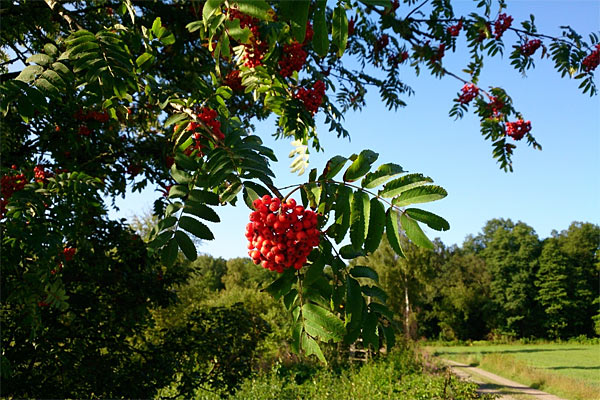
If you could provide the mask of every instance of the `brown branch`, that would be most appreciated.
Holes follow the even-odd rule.
[[[73,30],[73,24],[77,29],[81,30],[84,28],[76,22],[62,6],[61,4],[54,0],[44,0],[45,2],[51,10],[57,12],[68,24],[71,30]]]

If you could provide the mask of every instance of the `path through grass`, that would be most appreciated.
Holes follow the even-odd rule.
[[[429,352],[438,356],[474,365],[494,373],[541,390],[574,400],[583,400],[600,399],[600,345],[565,344],[495,345],[488,344],[465,346],[441,346],[429,347]]]

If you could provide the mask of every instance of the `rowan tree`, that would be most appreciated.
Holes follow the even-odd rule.
[[[448,222],[428,211],[406,206],[445,198],[447,192],[422,173],[408,173],[392,159],[374,169],[377,153],[370,150],[347,156],[333,156],[323,169],[310,169],[307,181],[290,188],[278,188],[268,162],[277,158],[252,128],[253,121],[276,115],[275,138],[297,142],[293,171],[307,171],[307,150],[322,151],[315,125],[315,114],[323,114],[331,132],[342,138],[350,135],[342,123],[345,111],[362,109],[366,92],[374,88],[391,111],[403,106],[412,89],[400,79],[405,68],[456,80],[459,91],[449,116],[460,117],[469,110],[481,119],[481,134],[491,143],[493,156],[504,170],[512,170],[511,156],[521,139],[535,148],[541,148],[531,133],[532,126],[503,88],[478,80],[486,58],[508,53],[511,65],[524,73],[540,58],[552,62],[560,74],[578,79],[584,92],[596,94],[593,76],[600,52],[596,33],[585,39],[569,28],[556,38],[537,32],[533,19],[519,23],[507,14],[505,1],[474,3],[472,14],[455,15],[450,1],[376,0],[269,2],[262,0],[167,2],[89,0],[78,2],[44,0],[1,4],[3,65],[0,107],[2,114],[2,301],[4,326],[19,326],[20,337],[2,336],[2,395],[41,397],[52,380],[55,397],[146,397],[168,366],[127,342],[148,321],[146,312],[117,312],[110,300],[114,290],[129,298],[143,311],[169,301],[169,285],[185,279],[187,271],[177,260],[180,252],[191,261],[197,257],[194,241],[215,239],[203,221],[219,222],[219,213],[242,198],[254,214],[248,233],[253,259],[282,274],[265,289],[283,300],[293,317],[292,347],[324,359],[318,341],[363,341],[377,350],[382,342],[393,345],[393,333],[383,291],[375,284],[361,285],[357,279],[373,277],[371,268],[356,266],[349,270],[346,261],[376,251],[384,231],[393,250],[403,257],[401,235],[421,246],[432,247],[419,224],[440,230],[448,229]],[[146,242],[131,233],[126,225],[106,217],[116,198],[151,184],[161,189],[153,210],[159,221]],[[90,373],[101,363],[105,381],[77,379],[68,371],[87,361]],[[446,70],[444,55],[456,51],[467,53],[465,73]],[[112,323],[124,330],[110,334],[111,344],[103,347],[87,333]],[[131,360],[156,365],[135,378],[137,393],[127,393]],[[126,350],[108,363],[106,356],[116,344]],[[53,364],[59,372],[48,375],[35,366]],[[466,35],[467,49],[457,48],[457,36]],[[300,194],[292,211],[290,194]]]

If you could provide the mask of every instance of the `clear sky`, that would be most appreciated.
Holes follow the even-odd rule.
[[[504,88],[512,97],[516,109],[532,122],[532,132],[543,147],[543,151],[535,150],[520,142],[513,158],[514,173],[506,173],[500,170],[491,156],[491,145],[480,136],[478,119],[470,114],[457,122],[447,116],[452,100],[463,85],[451,77],[440,79],[432,78],[425,72],[418,78],[408,68],[404,79],[417,93],[406,100],[409,106],[396,112],[388,112],[375,93],[368,97],[366,109],[359,113],[347,113],[345,125],[351,134],[351,141],[338,139],[320,123],[318,129],[325,152],[311,155],[311,167],[322,169],[327,159],[337,154],[348,156],[367,148],[379,153],[378,163],[395,162],[406,170],[424,173],[448,191],[448,197],[438,202],[424,204],[423,208],[444,216],[452,226],[449,232],[424,231],[432,238],[439,237],[446,245],[461,244],[467,234],[477,234],[488,220],[494,218],[509,218],[522,221],[533,227],[541,238],[548,237],[552,231],[566,229],[573,220],[600,223],[600,98],[582,94],[576,81],[563,78],[553,69],[551,59],[540,60],[536,53],[536,68],[529,71],[527,79],[510,67],[508,57],[488,60],[480,80],[481,87],[498,86]],[[509,1],[508,13],[519,22],[534,13],[539,32],[555,35],[560,34],[560,25],[569,25],[583,35],[600,30],[600,1],[558,1],[540,0],[536,1]],[[246,240],[243,234],[249,211],[241,200],[236,207],[227,206],[218,210],[222,220],[221,224],[209,224],[217,239],[200,244],[199,252],[226,258],[246,256]],[[305,181],[308,175],[299,177],[289,172],[290,159],[286,156],[293,147],[286,141],[275,142],[270,136],[275,129],[270,121],[257,126],[257,132],[276,153],[280,161],[274,165],[278,187]],[[157,193],[146,191],[142,195],[134,194],[119,202],[120,212],[110,214],[125,218],[149,210]],[[445,64],[450,71],[459,72],[466,65],[460,51],[456,54],[447,53]],[[456,2],[457,13],[474,3],[470,1]]]

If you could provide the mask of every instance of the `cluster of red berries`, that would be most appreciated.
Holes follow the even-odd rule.
[[[217,140],[221,141],[225,139],[225,135],[220,131],[221,123],[217,119],[219,114],[214,110],[205,106],[198,115],[197,113],[197,118],[201,121],[207,126],[209,127],[213,135]]]
[[[260,199],[256,199],[253,203],[255,210],[250,215],[250,222],[247,226],[245,235],[249,242],[249,255],[255,264],[261,264],[264,268],[281,273],[286,269],[293,267],[297,270],[301,269],[313,247],[318,246],[321,232],[316,228],[318,215],[314,211],[306,209],[302,206],[297,206],[295,200],[289,199],[283,204],[279,198],[266,195]]]
[[[303,45],[305,45],[310,42],[311,42],[314,35],[314,31],[311,23],[308,20],[307,24],[305,36],[305,41],[304,39]]]
[[[63,250],[63,254],[65,258],[65,261],[70,262],[73,258],[77,250],[76,248],[69,247],[65,247]]]
[[[478,32],[478,36],[477,41],[480,42],[487,38],[491,31],[491,25],[488,21],[485,26],[486,27],[479,28]]]
[[[582,62],[583,67],[586,72],[590,72],[595,70],[598,66],[600,63],[600,44],[596,44],[595,49],[592,53],[587,56]]]
[[[233,91],[238,92],[242,92],[245,90],[244,89],[240,75],[240,71],[238,70],[233,70],[227,74],[224,80],[224,84],[230,87]]]
[[[504,13],[503,13],[498,16],[498,18],[494,24],[495,33],[495,37],[497,40],[501,38],[504,32],[509,29],[513,21],[513,17],[512,16],[508,16]]]
[[[456,37],[458,36],[463,26],[463,22],[462,19],[455,25],[454,25],[447,27],[447,31],[451,36]]]
[[[531,124],[530,121],[525,121],[521,119],[514,122],[506,122],[506,134],[511,137],[515,140],[521,140],[526,134],[530,132],[531,128]]]
[[[378,37],[373,46],[373,51],[374,53],[378,53],[385,49],[388,46],[389,42],[389,36],[386,34],[382,34],[382,35]]]
[[[392,54],[388,59],[388,63],[393,66],[396,67],[400,64],[407,60],[409,57],[409,53],[406,51],[404,51],[398,54]]]
[[[520,47],[520,51],[523,55],[528,56],[530,56],[534,54],[537,49],[541,46],[541,41],[538,39],[534,39],[529,41]]]
[[[306,61],[307,56],[307,52],[303,49],[303,45],[297,42],[292,42],[294,43],[284,45],[283,50],[283,56],[278,62],[280,69],[280,75],[284,77],[290,77],[293,73],[302,69]]]
[[[462,92],[458,99],[459,103],[464,104],[469,104],[472,100],[478,96],[479,92],[479,88],[473,84],[472,83],[468,83],[463,86],[461,90]]]
[[[47,182],[48,178],[53,176],[52,172],[45,171],[45,167],[42,165],[38,165],[33,169],[34,173],[34,178],[36,182],[43,183]]]
[[[293,96],[303,102],[306,109],[313,114],[315,114],[322,103],[323,97],[325,94],[325,84],[321,80],[317,80],[311,89],[299,88]]]
[[[16,175],[5,175],[0,178],[0,193],[2,198],[0,200],[0,217],[4,217],[6,213],[6,206],[14,193],[23,189],[27,182],[24,174],[20,174]],[[16,165],[11,168],[16,170]]]
[[[230,20],[239,19],[240,21],[240,27],[243,29],[247,27],[250,29],[251,33],[250,43],[244,45],[244,53],[243,57],[245,67],[252,68],[262,65],[262,60],[264,55],[268,49],[268,43],[260,38],[259,25],[260,21],[258,19],[242,13],[238,10],[231,8],[229,16]]]
[[[445,53],[445,44],[443,43],[441,43],[438,48],[434,52],[430,59],[431,62],[439,62],[444,57]]]

